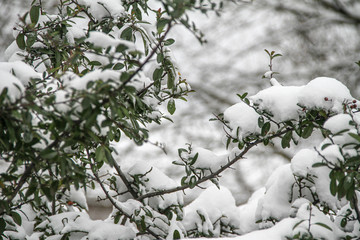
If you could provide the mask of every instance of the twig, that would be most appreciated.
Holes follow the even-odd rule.
[[[119,176],[122,180],[127,188],[130,194],[136,199],[138,196],[137,194],[132,187],[130,183],[127,179],[125,175],[121,170],[119,165],[118,165],[116,161],[113,162],[114,166],[114,167]]]
[[[86,151],[88,158],[90,162],[91,170],[96,180],[99,184],[106,196],[114,207],[118,210],[127,218],[131,219],[131,215],[127,214],[114,200],[110,195],[108,191],[105,187],[101,180],[96,172],[95,172],[93,163],[91,161],[91,157],[88,149],[86,149]],[[161,239],[160,236],[159,236],[149,229],[146,229],[147,232],[151,235],[157,239]]]
[[[130,75],[128,79],[123,82],[119,89],[121,89],[135,77],[143,68],[150,60],[153,57],[157,50],[160,46],[169,32],[172,27],[171,21],[168,25],[168,27],[164,34],[159,40],[157,44],[152,50],[152,51],[144,61],[136,70],[135,72]]]
[[[260,139],[258,140],[253,142],[247,145],[245,149],[238,155],[233,158],[233,159],[216,171],[211,174],[200,179],[194,185],[198,185],[217,176],[225,170],[227,169],[239,160],[242,159],[245,154],[253,147],[263,142],[264,140],[265,139]],[[185,184],[187,185],[179,186],[177,187],[164,190],[160,190],[155,192],[148,193],[138,197],[137,200],[142,201],[143,199],[171,193],[184,190],[190,188],[190,184]],[[290,128],[282,131],[269,137],[268,136],[268,140],[273,138],[278,137],[294,129]]]

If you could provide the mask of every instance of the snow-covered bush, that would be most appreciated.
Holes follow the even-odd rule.
[[[3,239],[174,239],[188,237],[232,237],[240,235],[239,239],[320,239],[356,238],[360,233],[359,188],[360,144],[358,102],[344,85],[332,78],[317,78],[302,86],[282,86],[273,78],[272,61],[278,55],[270,51],[270,71],[265,74],[273,86],[247,99],[247,94],[239,95],[240,101],[215,118],[223,124],[228,154],[219,155],[205,149],[189,145],[178,150],[180,158],[172,163],[185,171],[183,177],[177,181],[163,172],[160,167],[135,159],[130,163],[123,164],[121,158],[124,153],[118,150],[116,143],[126,137],[139,146],[148,140],[148,126],[153,123],[160,124],[163,119],[170,119],[163,112],[162,104],[166,104],[167,111],[172,115],[176,110],[175,99],[183,99],[191,90],[174,61],[169,47],[176,41],[167,35],[175,25],[184,25],[201,40],[201,35],[188,17],[188,11],[218,11],[222,5],[208,0],[170,1],[60,0],[56,14],[49,14],[40,1],[34,1],[30,10],[20,20],[14,31],[15,40],[5,53],[8,62],[0,63],[0,172],[0,234]],[[322,134],[322,140],[312,148],[300,150],[289,163],[274,171],[264,188],[257,191],[247,204],[237,207],[230,191],[219,184],[219,177],[259,145],[280,144],[284,149],[307,140],[314,132]],[[190,203],[185,203],[184,194],[196,188],[207,188]],[[94,206],[102,211],[110,211],[104,217],[93,213]],[[215,186],[208,187],[207,182],[212,182]]]

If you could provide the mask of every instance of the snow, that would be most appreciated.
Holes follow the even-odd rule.
[[[100,20],[105,17],[111,17],[109,16],[116,17],[120,17],[124,12],[125,11],[120,1],[114,0],[99,0],[95,1],[91,0],[79,0],[78,3],[89,7],[89,11],[95,18]]]
[[[225,155],[219,156],[211,151],[203,148],[198,147],[194,147],[191,154],[190,153],[190,157],[194,157],[197,153],[198,155],[196,162],[192,165],[196,168],[204,169],[209,170],[213,172],[219,169],[223,166],[228,162],[227,158]]]
[[[341,153],[338,145],[333,145],[326,147],[324,150],[320,151],[320,154],[325,157],[326,160],[331,163],[338,166],[342,163],[344,162],[344,158]]]
[[[21,81],[22,85],[27,86],[31,79],[37,78],[41,78],[41,74],[37,73],[32,67],[21,61],[17,61],[13,62],[0,62],[0,70],[2,71],[6,71],[12,73]]]
[[[238,240],[252,240],[263,239],[280,240],[285,239],[286,235],[287,237],[290,231],[291,232],[293,227],[297,222],[297,220],[293,218],[286,218],[276,224],[275,226],[268,229],[254,231],[245,235],[239,237],[233,238],[231,239]]]
[[[349,114],[339,114],[330,118],[325,122],[324,127],[325,128],[331,131],[333,143],[337,144],[341,146],[348,143],[356,143],[358,142],[347,133],[352,133],[357,134],[357,130],[349,123],[353,120]],[[353,117],[355,121],[359,124],[359,113],[353,113]],[[348,148],[348,150],[352,148],[351,144]],[[340,132],[344,130],[349,130],[341,133]],[[332,144],[330,142],[325,142],[322,144],[328,143]]]
[[[259,111],[266,111],[274,115],[275,121],[284,121],[288,120],[297,119],[299,115],[299,111],[301,110],[297,105],[299,101],[298,98],[301,93],[303,87],[289,86],[280,86],[276,85],[261,91],[254,96],[250,98],[254,103],[255,106],[259,106]]]
[[[70,95],[67,91],[63,90],[58,90],[54,93],[55,97],[55,103],[54,105],[56,110],[61,111],[59,112],[64,112],[64,113],[69,111],[70,109],[71,111],[71,106],[68,104],[70,99]]]
[[[255,217],[259,199],[263,197],[265,193],[266,189],[263,187],[254,192],[246,204],[239,206],[238,210],[239,214],[239,218],[241,219],[239,227],[242,234],[248,233],[259,229],[258,223],[257,225],[256,223],[256,219]]]
[[[266,222],[270,217],[276,219],[279,221],[289,215],[291,207],[292,192],[291,189],[294,183],[294,178],[291,169],[290,164],[286,164],[276,169],[270,177],[267,182],[265,186],[266,190],[265,195],[259,199],[258,206],[256,213],[256,220],[263,220],[265,222],[260,224],[261,228],[267,227],[273,223],[269,222]]]
[[[306,149],[301,149],[291,160],[291,169],[293,173],[295,176],[305,178],[310,172],[315,160],[318,156],[318,155],[314,150]]]
[[[129,227],[123,226],[109,222],[98,220],[90,220],[88,215],[83,212],[67,212],[47,217],[48,218],[40,224],[39,224],[37,228],[41,229],[47,226],[52,228],[56,234],[73,233],[69,236],[75,235],[76,237],[72,237],[69,239],[87,239],[91,240],[110,239],[119,239],[120,236],[122,240],[123,239],[131,239],[135,238],[135,232]]]
[[[70,24],[70,27],[66,28],[68,29],[67,35],[66,35],[68,40],[70,43],[74,43],[75,39],[78,38],[86,37],[86,33],[88,28],[88,23],[89,21],[87,16],[86,15],[84,16],[80,15],[80,17],[73,18],[72,17],[71,22],[67,23]]]
[[[311,81],[306,85],[305,85],[299,98],[299,103],[303,105],[308,108],[319,108],[328,110],[337,113],[343,113],[343,103],[348,100],[348,101],[352,101],[353,99],[348,88],[336,79],[332,78],[323,77],[319,77]],[[329,100],[325,100],[326,97]]]
[[[81,207],[85,209],[88,209],[87,201],[85,195],[85,193],[83,189],[80,189],[76,190],[74,186],[70,186],[70,191],[67,192],[67,193],[69,196],[68,200],[72,201],[72,202],[76,203]]]
[[[330,118],[325,122],[323,127],[331,131],[332,134],[336,134],[343,130],[347,129],[351,129],[353,127],[349,124],[351,120],[352,122],[351,116],[348,114],[339,114]]]
[[[22,49],[18,48],[16,41],[14,40],[6,49],[4,53],[4,56],[5,60],[10,61],[14,61],[14,60],[17,56],[16,52],[21,52],[21,50]]]
[[[207,234],[213,233],[216,238],[220,235],[220,222],[225,225],[239,226],[240,221],[237,209],[235,204],[235,200],[230,191],[226,187],[220,186],[220,190],[215,186],[211,186],[201,193],[194,201],[184,208],[184,218],[182,222],[186,230],[196,229],[200,232]],[[202,220],[202,216],[203,217],[205,221]]]
[[[297,216],[298,221],[305,220],[295,228],[293,230],[293,235],[297,234],[298,232],[305,233],[309,231],[309,223],[310,225],[311,233],[315,239],[324,239],[333,240],[338,239],[343,234],[330,219],[322,212],[318,208],[314,206],[309,202],[304,202],[298,209]],[[317,223],[324,224],[331,229],[329,229],[323,226],[317,224]]]
[[[70,81],[68,85],[69,88],[72,88],[78,90],[86,90],[89,82],[93,82],[99,80],[106,81],[113,80],[112,84],[115,85],[120,82],[120,77],[121,73],[119,71],[109,70],[108,69],[103,71],[99,69],[90,72],[81,77],[76,78]]]
[[[272,114],[275,121],[280,122],[291,120],[298,120],[303,114],[303,110],[314,109],[321,109],[335,113],[343,113],[343,104],[351,101],[354,99],[345,85],[334,78],[320,77],[314,79],[304,86],[284,86],[276,84],[273,86],[260,91],[256,95],[249,97],[250,105],[257,109],[258,111]],[[228,125],[232,128],[231,136],[235,138],[238,132],[240,138],[245,137],[252,133],[259,133],[260,129],[257,125],[257,121],[259,116],[257,112],[246,104],[242,102],[234,105],[225,110],[224,115],[224,120],[229,121]]]
[[[330,192],[330,180],[329,176],[330,172],[330,169],[326,167],[319,167],[317,168],[313,168],[313,173],[316,177],[317,178],[313,178],[318,196],[321,203],[327,206],[331,209],[335,211],[340,208],[342,207],[343,203],[338,200],[337,197],[333,196]],[[319,157],[317,162],[321,161]]]
[[[25,90],[25,89],[21,81],[16,77],[10,73],[6,71],[2,70],[0,70],[0,92],[1,94],[6,87],[7,89],[7,95],[9,98],[10,102],[14,102],[21,97]],[[4,100],[5,102],[8,100]]]
[[[129,176],[137,177],[143,179],[143,185],[139,185],[140,193],[144,194],[156,191],[157,190],[164,190],[172,188],[177,187],[177,185],[174,180],[169,177],[157,168],[145,162],[138,162],[133,165],[128,171]],[[166,194],[162,196],[158,196],[154,197],[148,199],[148,204],[155,209],[165,209],[170,206],[175,205],[183,204],[183,196],[179,191],[174,193]]]
[[[170,226],[168,231],[169,233],[167,237],[166,236],[166,240],[170,240],[174,239],[174,232],[177,231],[178,231],[179,235],[180,235],[180,239],[184,239],[184,237],[185,237],[183,233],[184,229],[182,229],[178,222],[174,217],[170,222]]]
[[[89,33],[89,37],[85,40],[90,43],[94,44],[95,47],[107,48],[108,47],[115,47],[121,44],[122,45],[126,46],[128,49],[133,50],[135,49],[135,46],[133,42],[128,41],[120,39],[116,39],[111,37],[107,34],[106,34],[102,32],[92,31]]]
[[[192,202],[184,208],[184,217],[181,222],[174,218],[168,220],[160,211],[183,204],[183,196],[181,192],[145,199],[144,203],[131,199],[127,199],[129,194],[118,197],[116,202],[121,209],[138,220],[146,215],[145,209],[152,213],[155,218],[146,217],[146,224],[160,226],[168,231],[167,239],[171,239],[173,232],[178,231],[183,238],[184,232],[195,229],[209,235],[219,236],[224,225],[235,227],[239,233],[250,233],[235,239],[282,239],[298,232],[307,233],[310,220],[312,224],[312,234],[318,238],[334,239],[343,233],[338,230],[339,218],[334,222],[311,204],[312,197],[307,194],[297,200],[295,180],[311,176],[315,183],[303,179],[317,193],[321,203],[342,214],[350,207],[346,202],[331,195],[329,189],[329,169],[325,167],[313,168],[313,164],[324,160],[315,150],[303,149],[292,158],[291,163],[278,168],[268,180],[265,187],[256,191],[245,205],[237,207],[233,195],[227,188],[211,186],[204,191]],[[266,72],[264,76],[270,79],[272,87],[265,89],[252,97],[250,106],[242,102],[232,106],[224,112],[224,119],[230,127],[230,135],[237,138],[260,133],[258,122],[259,115],[254,109],[273,114],[276,121],[297,120],[303,113],[303,105],[307,109],[318,108],[335,113],[343,113],[343,103],[353,100],[348,89],[338,81],[332,78],[317,78],[302,86],[281,86],[275,78],[271,78],[272,72]],[[90,220],[87,213],[75,211],[51,216],[40,224],[37,228],[52,228],[56,235],[46,239],[60,239],[62,234],[78,231],[78,233],[72,233],[71,239],[96,239],[135,238],[134,226],[130,227],[113,224],[110,216],[105,221]],[[40,78],[42,76],[22,61],[13,61],[22,58],[16,54],[19,50],[15,42],[7,49],[7,58],[14,62],[0,63],[0,90],[8,88],[11,103],[21,97],[31,78]],[[97,69],[81,77],[67,73],[63,76],[64,80],[64,90],[54,85],[56,102],[55,109],[61,112],[68,112],[71,108],[64,102],[69,100],[70,90],[86,90],[89,83],[97,80],[108,81],[114,88],[119,86],[121,72],[117,71]],[[176,181],[148,162],[142,162],[136,159],[136,163],[126,170],[128,180],[137,183],[134,179],[142,179],[138,187],[141,194],[177,187]],[[125,12],[119,0],[79,0],[79,2],[88,6],[91,14],[98,19],[111,16],[120,17]],[[193,167],[215,171],[228,162],[226,155],[218,155],[204,148],[194,148],[191,157],[198,153],[198,158]],[[133,43],[119,39],[118,32],[111,33],[114,37],[104,33],[93,31],[85,41],[89,42],[100,48],[115,47],[121,43],[131,49],[136,49]],[[348,143],[350,138],[348,132],[333,138],[335,143],[319,152],[331,163],[338,164],[344,161],[337,142]],[[346,114],[340,114],[329,119],[324,126],[334,134],[346,128],[356,134],[355,128],[349,124],[351,117]],[[74,43],[75,39],[86,36],[88,18],[76,18],[67,33],[68,42]],[[88,210],[88,202],[82,189],[78,190],[72,187],[68,199]],[[152,80],[139,73],[130,84],[139,91],[150,84]],[[24,238],[31,226],[28,221],[13,237]],[[102,63],[107,64],[109,60],[103,56],[92,53],[84,53],[91,59],[98,59]],[[98,185],[96,190],[87,192],[89,199],[104,195]],[[153,98],[145,98],[144,102],[155,108],[157,103]],[[112,205],[107,200],[98,204],[112,209]],[[108,129],[91,129],[103,136]],[[45,232],[33,234],[29,239],[38,239]],[[350,231],[359,226],[358,223],[348,226],[345,230]],[[324,223],[333,229],[333,232],[315,223]],[[96,119],[100,126],[105,118],[102,114]],[[43,23],[54,16],[40,16]],[[124,183],[118,188],[119,192],[124,191]],[[295,228],[294,224],[302,220],[306,220]],[[273,226],[271,218],[279,221]],[[170,50],[166,50],[167,57],[171,55]],[[136,210],[142,211],[138,215],[134,216]],[[262,219],[260,225],[255,222]],[[116,195],[115,191],[109,194]],[[189,87],[183,84],[183,88]]]
[[[231,135],[234,137],[239,137],[240,139],[252,133],[260,133],[260,129],[258,126],[258,119],[260,115],[252,108],[246,104],[242,102],[240,102],[230,107],[224,111],[224,120],[229,122],[229,126],[232,128]],[[239,128],[239,136],[237,136],[237,128]]]
[[[271,76],[274,72],[272,71],[268,71],[264,73],[263,78],[270,78]]]
[[[270,84],[273,86],[281,86],[281,85],[275,78],[271,78],[270,80]]]

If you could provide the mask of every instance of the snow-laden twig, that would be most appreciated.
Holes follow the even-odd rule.
[[[196,186],[200,184],[216,177],[221,173],[232,166],[235,163],[239,160],[243,158],[246,153],[252,148],[257,145],[264,142],[265,139],[260,139],[248,144],[240,154],[236,156],[225,165],[220,168],[216,171],[200,179],[196,182],[195,183]],[[168,194],[175,192],[184,190],[189,188],[192,186],[189,184],[185,184],[187,185],[179,186],[174,188],[163,190],[161,190],[149,193],[143,195],[138,197],[137,200],[141,201],[147,198],[153,197],[161,195]],[[268,139],[272,139],[278,137],[290,131],[291,131],[295,130],[292,128],[288,128],[267,138]]]

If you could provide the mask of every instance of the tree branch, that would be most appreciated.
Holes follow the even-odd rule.
[[[137,193],[136,193],[127,179],[125,175],[121,170],[119,165],[118,165],[116,161],[113,162],[114,166],[114,167],[119,176],[122,180],[127,188],[129,192],[132,196],[133,197],[136,199],[138,197]]]
[[[135,72],[130,75],[128,79],[123,82],[119,89],[121,89],[135,77],[143,68],[150,60],[153,57],[157,50],[160,46],[169,32],[172,27],[171,21],[169,24],[168,22],[168,27],[164,34],[159,40],[157,44],[152,50],[150,54],[148,56],[141,65],[137,68]]]
[[[131,219],[131,215],[127,214],[114,200],[110,195],[108,191],[105,187],[97,173],[95,172],[93,163],[92,163],[90,154],[88,149],[86,149],[86,151],[88,158],[90,162],[91,170],[96,180],[99,184],[106,196],[114,207],[118,210],[126,217],[129,219]],[[151,235],[157,239],[163,239],[151,230],[150,229],[146,229],[147,232]]]
[[[194,185],[198,185],[206,181],[214,178],[227,169],[239,160],[242,159],[245,154],[253,147],[263,142],[266,139],[260,139],[258,140],[253,142],[247,145],[243,151],[238,155],[226,164],[216,171],[211,174],[200,179]],[[171,193],[183,190],[190,188],[190,184],[185,184],[187,185],[180,186],[173,188],[164,190],[160,190],[155,192],[151,192],[143,195],[137,198],[137,200],[142,201],[143,199]],[[268,139],[272,139],[280,136],[290,131],[295,130],[292,128],[288,128],[267,138]]]

